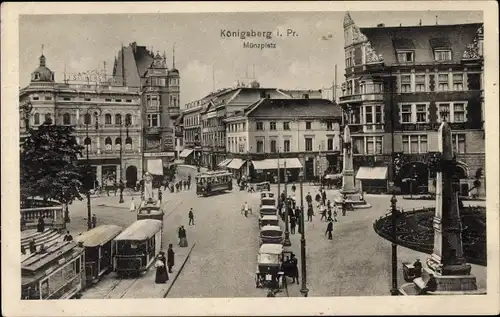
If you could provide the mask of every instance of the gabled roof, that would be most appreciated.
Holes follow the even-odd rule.
[[[134,43],[133,43],[119,51],[113,73],[113,77],[122,78],[123,69],[124,71],[126,85],[132,87],[141,87],[141,78],[153,61],[153,58],[145,46],[138,46]]]
[[[250,117],[286,118],[293,118],[308,117],[312,118],[335,117],[342,117],[342,112],[340,107],[329,100],[323,99],[262,99],[250,106],[247,111],[247,115]]]
[[[468,44],[472,44],[478,30],[484,24],[480,23],[472,23],[468,24],[446,25],[411,26],[407,27],[382,27],[360,28],[360,31],[366,36],[375,52],[382,55],[386,65],[397,64],[396,50],[414,50],[414,54],[415,63],[430,63],[434,62],[433,49],[443,46],[452,50],[452,63],[459,63]]]

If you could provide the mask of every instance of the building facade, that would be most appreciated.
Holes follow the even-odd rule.
[[[341,148],[340,141],[340,132],[342,120],[342,112],[340,107],[328,100],[320,99],[275,99],[263,98],[242,110],[233,113],[225,119],[226,127],[226,146],[228,155],[232,160],[227,164],[236,166],[233,161],[245,166],[240,174],[247,175],[256,180],[268,180],[273,181],[277,175],[278,160],[281,159],[280,168],[284,168],[284,161],[287,161],[287,167],[291,180],[297,180],[298,173],[302,170],[306,179],[311,179],[327,173],[335,173],[340,171],[339,156]],[[281,173],[282,181],[285,174]]]
[[[363,177],[357,177],[364,188],[369,187],[371,179],[387,178],[386,188],[378,188],[386,191],[393,185],[400,188],[403,193],[422,193],[434,191],[435,176],[429,168],[435,153],[438,149],[437,132],[440,123],[445,120],[450,123],[453,133],[454,150],[458,161],[457,177],[462,195],[485,195],[484,169],[485,165],[484,138],[483,59],[482,54],[483,24],[476,24],[384,27],[383,23],[374,28],[358,28],[348,12],[344,19],[345,53],[346,61],[345,78],[339,103],[344,110],[346,121],[350,126],[353,142],[354,164],[355,169],[363,170]],[[375,166],[389,166],[386,175],[370,175],[369,169]],[[481,184],[477,189],[472,189],[478,179]]]
[[[123,87],[120,80],[106,82],[103,77],[96,81],[88,79],[66,77],[62,83],[55,82],[55,75],[46,65],[46,57],[41,55],[39,67],[32,72],[29,85],[21,89],[19,95],[21,105],[30,103],[31,111],[27,116],[29,127],[36,128],[50,118],[52,124],[61,125],[70,125],[74,127],[77,142],[89,150],[89,162],[93,170],[94,179],[100,184],[104,184],[112,179],[122,180],[132,187],[142,175],[141,154],[142,143],[141,136],[141,107],[140,92],[138,88],[128,87]],[[20,125],[22,137],[26,130],[24,114],[22,112]],[[86,149],[83,150],[82,164],[86,162]]]
[[[176,156],[175,133],[175,128],[174,124],[180,113],[180,77],[179,72],[175,67],[175,55],[173,55],[172,68],[168,68],[166,54],[160,56],[159,51],[155,54],[144,46],[138,46],[135,42],[121,49],[115,61],[113,72],[114,77],[121,78],[125,86],[139,88],[141,93],[143,131],[143,158],[144,169],[155,175],[163,175],[165,169],[172,163]]]

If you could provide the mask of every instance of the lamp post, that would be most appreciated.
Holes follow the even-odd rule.
[[[396,220],[398,212],[397,211],[397,199],[394,193],[390,201],[391,203],[391,212],[392,230],[391,235],[392,233],[391,256],[391,263],[392,283],[392,287],[390,291],[391,295],[394,296],[400,295],[399,294],[397,279],[397,255],[396,232]]]
[[[120,122],[119,139],[120,137],[120,180],[119,187],[120,185],[119,191],[120,189],[119,203],[124,203],[123,194],[123,148],[122,131],[122,122]],[[128,138],[129,134],[129,127],[131,124],[130,119],[127,115],[125,118],[126,138]]]
[[[86,134],[86,140],[89,140],[89,143],[85,142],[86,148],[87,173],[87,178],[88,186],[86,195],[87,197],[87,215],[88,221],[87,219],[88,230],[92,229],[92,223],[91,219],[92,215],[91,210],[90,185],[91,186],[90,182],[90,178],[91,166],[89,160],[89,145],[90,147],[89,131],[88,127],[90,123],[90,113],[94,114],[95,120],[95,130],[98,131],[99,118],[102,112],[100,108],[94,107],[90,107],[87,111],[85,116]],[[93,181],[93,176],[92,179]]]
[[[281,184],[280,175],[280,161],[279,163],[280,155],[280,148],[278,148],[277,155],[277,170],[278,188],[278,201],[282,200],[281,199],[280,182]],[[284,203],[283,201],[282,203]]]
[[[300,225],[301,231],[301,277],[302,275],[301,282],[301,287],[300,291],[303,296],[306,297],[308,296],[307,279],[306,259],[306,255],[305,224],[304,215],[303,192],[303,180],[304,176],[303,171],[300,171],[299,176],[300,185],[301,211],[300,221],[301,221]]]
[[[283,243],[283,246],[288,247],[292,246],[291,245],[289,227],[289,209],[288,204],[289,204],[288,200],[287,191],[287,184],[288,178],[286,166],[286,160],[284,160],[284,178],[285,204],[285,235]]]

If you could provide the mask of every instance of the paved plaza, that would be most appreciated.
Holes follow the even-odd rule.
[[[260,194],[234,190],[225,194],[208,197],[198,197],[193,187],[191,190],[164,194],[165,223],[164,228],[164,246],[173,243],[175,250],[180,252],[177,246],[177,228],[181,225],[185,226],[189,243],[197,242],[173,286],[168,285],[168,297],[266,297],[266,290],[256,288],[254,278],[259,244],[258,209]],[[377,235],[373,229],[373,222],[388,212],[390,195],[364,195],[372,207],[348,212],[346,216],[338,215],[338,222],[334,224],[333,240],[327,240],[325,236],[326,224],[316,212],[312,222],[306,222],[307,277],[309,296],[354,296],[389,295],[391,279],[391,243]],[[92,198],[92,209],[98,218],[98,224],[115,224],[125,227],[135,221],[136,214],[129,211],[130,197],[125,197],[125,204],[118,204],[118,196]],[[70,209],[72,222],[67,226],[74,235],[86,230],[86,201],[73,203]],[[141,282],[142,286],[129,290],[125,296],[129,298],[162,297],[165,289],[153,294],[154,278],[148,275],[142,278],[150,279],[151,289],[147,291],[147,282]],[[403,284],[401,261],[425,260],[428,255],[398,246],[399,275],[398,284]],[[406,200],[398,196],[398,206],[407,209],[433,206],[433,201]],[[477,277],[478,287],[482,289],[486,287],[486,267],[473,265],[472,273]],[[291,235],[292,249],[300,261],[300,234]],[[241,213],[241,207],[246,200],[254,211],[246,218]],[[289,296],[300,296],[299,285],[289,284]],[[304,184],[304,196],[309,192],[314,197],[318,187]],[[188,210],[193,207],[196,225],[188,226]],[[337,190],[327,190],[327,198],[332,200],[339,195]],[[179,174],[195,173],[194,169],[184,168]],[[176,259],[175,271],[183,264]],[[484,206],[485,202],[471,202],[471,204]],[[300,204],[298,183],[296,197]],[[271,190],[277,192],[277,186],[273,184]],[[168,283],[174,282],[172,276]]]

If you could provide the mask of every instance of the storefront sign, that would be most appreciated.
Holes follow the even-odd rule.
[[[158,152],[154,153],[144,153],[144,156],[147,157],[174,157],[175,155],[175,153],[173,152]]]

